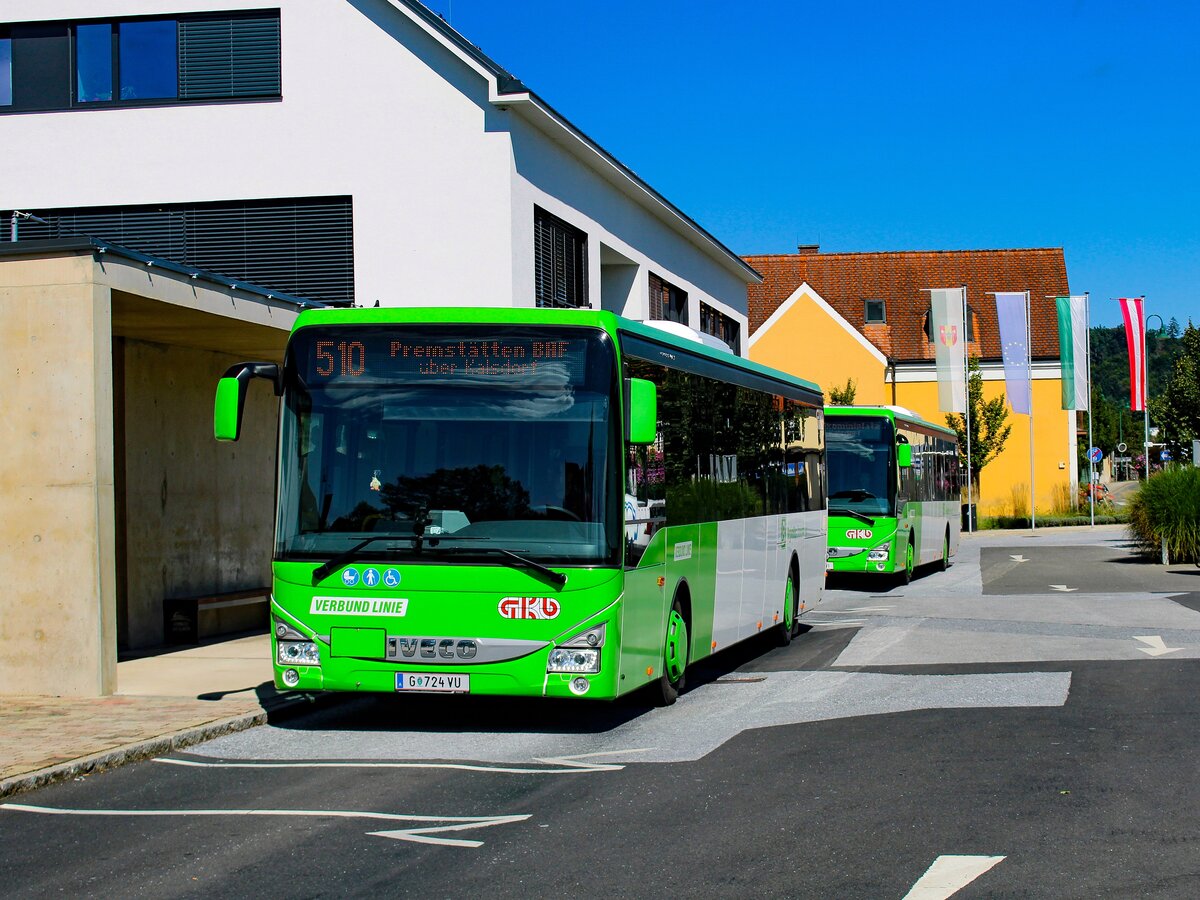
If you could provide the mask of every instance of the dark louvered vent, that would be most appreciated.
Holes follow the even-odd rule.
[[[19,239],[26,240],[86,235],[210,272],[310,299],[337,304],[352,303],[354,295],[352,204],[349,197],[299,199],[29,211],[51,224],[20,220]],[[0,241],[10,238],[8,229],[0,229]],[[5,223],[11,211],[2,212]]]
[[[543,210],[535,206],[535,281],[536,305],[540,307],[588,307],[586,234]]]
[[[178,20],[179,57],[179,97],[185,99],[266,96],[278,96],[281,92],[280,59],[280,20],[277,12]]]

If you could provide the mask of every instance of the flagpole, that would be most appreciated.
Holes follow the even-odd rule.
[[[1025,290],[1025,309],[1027,330],[1026,353],[1027,368],[1029,408],[1030,474],[1031,512],[1031,528],[1036,529],[1036,496],[1034,480],[1034,422],[1032,390],[1032,358],[1031,325],[1030,319],[1031,309],[1030,292]]]
[[[1091,377],[1090,336],[1090,292],[1085,291],[1086,350],[1087,409],[1088,435],[1089,485],[1088,490],[1090,501],[1090,510],[1091,526],[1095,527],[1095,486],[1096,482],[1095,465],[1090,456],[1090,450],[1093,444],[1091,392],[1092,388]]]
[[[975,520],[973,500],[971,424],[971,410],[969,360],[969,336],[970,332],[968,315],[967,296],[967,286],[963,283],[962,288],[964,356],[964,372],[966,387],[965,418],[967,446],[968,502],[968,534],[973,533]]]

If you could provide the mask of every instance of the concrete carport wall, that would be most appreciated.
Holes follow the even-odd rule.
[[[269,585],[278,402],[265,381],[251,385],[241,441],[218,445],[212,437],[212,401],[216,380],[229,365],[244,359],[280,360],[289,330],[303,301],[258,291],[87,239],[9,244],[0,253],[0,348],[4,385],[0,398],[4,451],[0,456],[0,565],[7,589],[0,595],[0,693],[93,696],[115,691],[117,647],[138,648],[163,642],[163,599]]]

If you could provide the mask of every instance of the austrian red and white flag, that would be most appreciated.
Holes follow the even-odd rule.
[[[1126,334],[1130,369],[1131,411],[1144,411],[1146,407],[1146,393],[1144,352],[1146,344],[1144,306],[1144,298],[1119,298]]]

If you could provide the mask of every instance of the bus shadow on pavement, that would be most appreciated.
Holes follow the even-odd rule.
[[[905,585],[897,576],[849,573],[830,573],[826,579],[826,588],[832,590],[842,590],[862,593],[883,595],[908,586],[915,585],[922,580],[938,574],[937,563],[915,568],[911,585]]]
[[[270,724],[275,727],[298,731],[314,731],[424,733],[510,733],[595,734],[614,730],[657,709],[654,699],[655,686],[649,686],[610,702],[602,701],[448,695],[334,694],[311,695],[313,704],[297,704],[270,713]],[[728,679],[762,680],[770,670],[739,672],[742,667],[759,663],[774,651],[787,654],[789,648],[780,648],[771,634],[763,634],[749,639],[694,664],[689,668],[686,692]],[[801,625],[801,634],[790,646],[795,649],[812,626]]]

